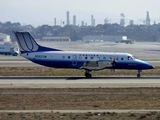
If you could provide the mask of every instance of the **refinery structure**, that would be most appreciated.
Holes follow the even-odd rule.
[[[82,41],[89,42],[103,42],[110,41],[118,43],[123,42],[128,44],[129,42],[130,44],[134,43],[133,41],[127,38],[127,35],[124,40],[124,36],[115,36],[97,35],[87,35],[82,37]],[[2,33],[0,33],[0,54],[11,55],[18,55],[19,53],[19,49],[18,51],[17,45],[11,42],[10,36]],[[79,23],[76,15],[75,14],[71,15],[69,11],[66,11],[66,19],[61,21],[61,25],[65,26],[66,25],[70,25],[83,27],[87,26],[94,27],[97,25],[96,22],[96,18],[92,13],[89,18],[90,20],[90,22],[88,24],[84,19],[84,21],[82,20],[79,25],[78,23]],[[51,36],[43,36],[41,40],[42,41],[59,42],[70,42],[71,40],[72,39],[68,36],[57,36],[55,37]],[[120,13],[119,20],[118,24],[122,27],[124,27],[127,25],[125,24],[133,25],[135,24],[133,19],[129,19],[131,20],[127,23],[126,21],[126,17],[124,13]],[[146,17],[143,21],[143,25],[151,26],[151,21],[149,11],[146,11]],[[104,17],[104,23],[102,24],[111,24],[111,19],[107,17]],[[57,26],[57,19],[55,16],[54,21],[54,26]]]
[[[90,22],[88,23],[85,21],[84,20],[80,21],[74,13],[74,15],[70,15],[70,12],[68,11],[66,11],[66,20],[61,20],[61,23],[60,23],[62,26],[67,25],[82,26],[86,26],[88,25],[93,27],[97,25],[98,23],[96,25],[96,19],[92,13],[90,17],[87,18],[90,18]],[[116,23],[121,25],[119,26],[123,26],[122,27],[129,24],[130,25],[134,25],[135,23],[134,19],[130,19],[128,20],[127,18],[127,21],[124,13],[120,13],[119,20],[120,21]],[[140,22],[144,25],[151,25],[151,21],[149,13],[149,11],[146,11],[146,18],[145,18]],[[110,24],[112,23],[112,19],[108,18],[109,17],[104,17],[104,21],[103,19],[104,22],[100,24]],[[56,27],[57,23],[57,19],[55,18],[54,18],[54,24]],[[79,21],[79,25],[78,23],[77,21]]]

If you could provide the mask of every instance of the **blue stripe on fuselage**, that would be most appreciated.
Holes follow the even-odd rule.
[[[65,60],[40,60],[30,59],[32,62],[42,65],[50,67],[61,68],[76,68],[77,69],[81,67],[84,63],[85,62],[87,61],[79,61]]]
[[[124,69],[137,70],[153,69],[153,66],[148,63],[147,62],[136,59],[136,60],[128,62],[122,62],[122,61],[117,63],[115,66],[115,69]]]
[[[76,61],[70,60],[52,60],[36,59],[30,59],[32,62],[42,65],[50,67],[59,68],[74,68],[78,69],[83,66],[83,64],[87,61],[83,60],[79,61],[80,60],[74,60]],[[137,70],[137,69],[141,70],[146,69],[150,69],[151,67],[151,65],[146,62],[138,60],[136,61],[131,61],[127,62],[123,61],[120,61],[116,63],[114,69],[124,69]]]

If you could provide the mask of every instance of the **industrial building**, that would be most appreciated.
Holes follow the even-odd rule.
[[[6,34],[2,33],[0,33],[0,42],[11,42],[10,36]]]
[[[45,41],[56,42],[70,42],[71,41],[69,37],[43,37],[41,41]]]
[[[82,39],[83,41],[88,42],[96,42],[101,41],[102,43],[102,41],[106,42],[107,41],[112,42],[121,41],[122,37],[123,36],[113,36],[99,35],[94,35],[92,36],[83,36]]]
[[[127,38],[127,36],[113,36],[99,35],[95,35],[93,36],[86,36],[82,37],[82,40],[85,42],[110,42],[123,43],[130,44],[134,44],[134,41],[130,39]]]

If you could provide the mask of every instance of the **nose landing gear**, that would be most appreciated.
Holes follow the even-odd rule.
[[[139,74],[143,71],[142,70],[138,70],[138,72],[137,77],[140,78],[141,76],[141,74]]]

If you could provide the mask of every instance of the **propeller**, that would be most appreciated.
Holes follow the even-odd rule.
[[[114,58],[111,64],[112,64],[112,69],[115,73],[115,64],[118,62],[115,58],[115,52],[114,54]]]
[[[118,62],[115,60],[113,60],[111,64],[112,64],[112,69],[115,73],[115,64]]]

